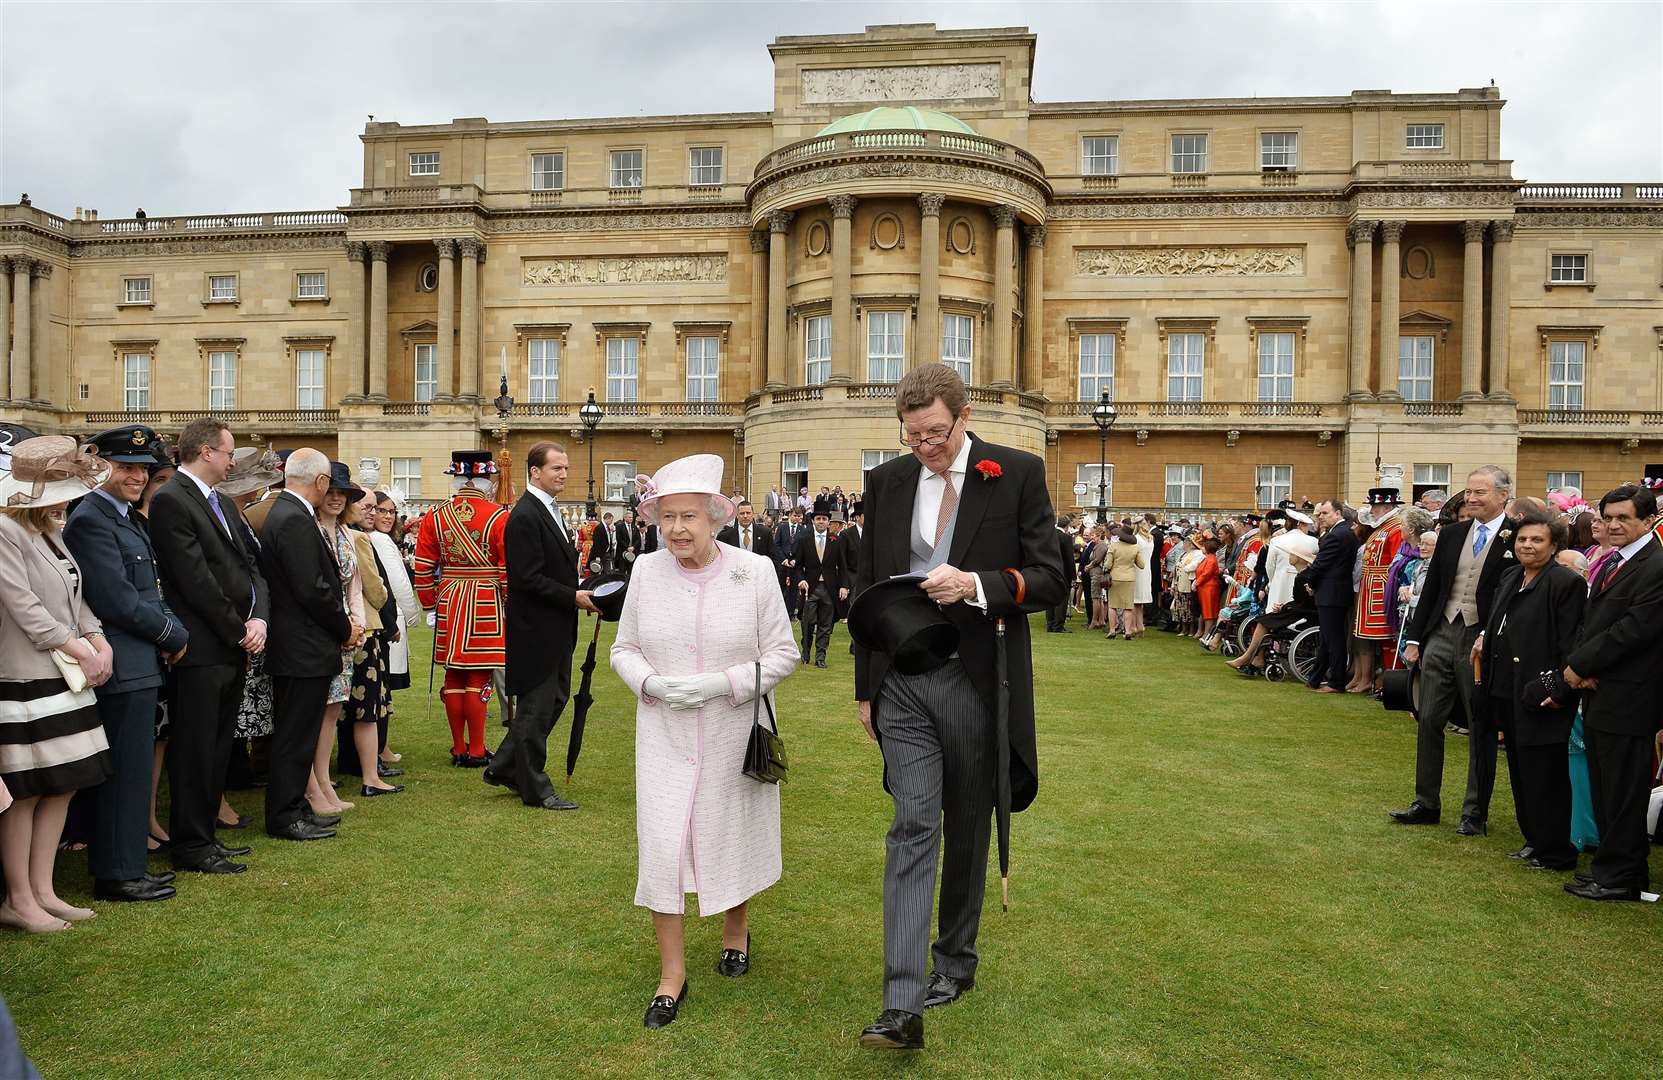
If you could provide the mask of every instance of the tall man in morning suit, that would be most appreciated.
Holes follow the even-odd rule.
[[[795,554],[798,542],[809,527],[803,523],[803,511],[794,506],[785,519],[777,528],[772,543],[773,554],[780,577],[782,591],[788,616],[795,618],[799,608],[799,595],[796,583],[800,570],[796,562]]]
[[[923,1046],[922,1010],[955,1001],[975,984],[976,941],[986,876],[996,785],[996,626],[1003,619],[1008,660],[1011,810],[1025,810],[1037,793],[1031,646],[1026,615],[1062,602],[1065,585],[1043,460],[1031,454],[980,440],[966,430],[970,415],[965,384],[951,367],[926,363],[905,374],[895,389],[903,441],[913,452],[868,472],[863,498],[866,524],[856,592],[898,574],[926,573],[921,586],[960,632],[959,652],[942,667],[915,677],[894,671],[886,654],[857,647],[855,688],[862,725],[880,744],[896,817],[885,841],[883,1013],[860,1036],[863,1046],[914,1049]],[[929,945],[938,849],[944,837],[939,934]],[[925,956],[933,951],[934,971],[926,981]]]
[[[179,438],[180,469],[150,500],[149,532],[172,610],[185,623],[190,645],[176,666],[176,687],[171,707],[167,761],[172,804],[169,829],[174,867],[208,873],[241,873],[247,866],[231,860],[250,851],[218,844],[214,832],[249,657],[266,649],[269,596],[254,553],[247,548],[244,524],[234,503],[213,490],[229,471],[234,449],[233,434],[221,420],[201,419],[188,422]]]
[[[834,537],[829,528],[830,512],[817,509],[813,519],[813,527],[798,538],[793,558],[798,570],[798,584],[803,632],[801,658],[803,663],[809,663],[812,644],[814,663],[821,668],[827,667],[827,655],[832,631],[836,621],[836,604],[840,582]]]
[[[1319,647],[1309,684],[1310,689],[1324,693],[1341,693],[1346,685],[1348,662],[1348,632],[1350,628],[1350,607],[1353,596],[1352,577],[1359,542],[1351,523],[1346,517],[1341,499],[1328,499],[1317,506],[1316,523],[1326,530],[1320,540],[1318,552],[1308,571],[1318,611]]]
[[[101,433],[90,440],[99,456],[112,464],[109,478],[75,506],[62,533],[65,544],[81,568],[85,601],[100,620],[115,657],[113,675],[96,690],[99,715],[110,745],[114,774],[93,792],[97,808],[89,860],[96,899],[121,901],[167,900],[176,893],[169,881],[146,873],[146,841],[157,699],[164,680],[164,664],[181,659],[189,640],[185,626],[166,605],[159,587],[154,550],[143,522],[130,509],[142,497],[150,466],[171,460],[153,429],[132,425]]]

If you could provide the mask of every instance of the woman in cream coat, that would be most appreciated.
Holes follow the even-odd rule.
[[[696,455],[669,463],[651,480],[638,478],[641,518],[658,524],[662,547],[636,560],[610,659],[614,670],[638,697],[636,761],[638,858],[637,905],[651,909],[660,952],[661,979],[644,1021],[649,1029],[671,1024],[687,991],[683,923],[686,893],[696,894],[700,915],[724,912],[724,947],[715,967],[722,976],[742,976],[749,966],[748,900],[781,877],[779,789],[742,773],[757,694],[768,694],[796,668],[799,657],[771,559],[715,541],[716,532],[736,513],[732,501],[721,495],[722,459],[715,455]]]

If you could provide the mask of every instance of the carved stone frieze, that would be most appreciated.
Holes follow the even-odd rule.
[[[643,210],[636,211],[579,212],[542,214],[515,214],[493,215],[484,221],[487,233],[596,232],[634,230],[640,231],[697,228],[745,228],[752,220],[742,209],[730,210],[705,209],[695,210]]]
[[[762,190],[768,194],[793,192],[843,181],[865,179],[936,180],[969,184],[1014,195],[1035,203],[1043,203],[1047,197],[1041,188],[1030,181],[995,169],[975,165],[918,161],[869,161],[811,168],[768,182]]]
[[[91,258],[130,255],[198,255],[316,251],[339,252],[342,248],[344,236],[341,232],[319,234],[264,237],[232,236],[213,238],[148,239],[116,242],[102,241],[70,244],[68,253],[71,258]]]
[[[605,285],[678,282],[721,283],[727,280],[728,261],[725,254],[692,254],[687,255],[579,256],[551,259],[528,259],[523,261],[522,282],[529,286]]]
[[[61,256],[67,256],[70,252],[71,244],[61,238],[49,235],[43,230],[39,230],[19,224],[15,224],[5,228],[0,228],[0,244],[26,246],[50,251]]]
[[[1485,208],[1504,209],[1514,205],[1515,197],[1511,190],[1415,190],[1391,191],[1370,190],[1359,192],[1355,198],[1355,204],[1358,209],[1401,208]]]
[[[1521,227],[1583,227],[1652,228],[1663,227],[1663,211],[1651,210],[1620,211],[1614,210],[1542,209],[1519,207],[1514,218],[1514,225]]]
[[[1078,247],[1074,249],[1075,274],[1096,277],[1185,276],[1299,276],[1305,273],[1305,254],[1303,245],[1280,246],[1106,247]]]
[[[1230,218],[1287,217],[1343,217],[1349,213],[1350,204],[1343,200],[1267,199],[1219,200],[1083,201],[1054,203],[1047,210],[1047,220],[1110,220],[1126,218],[1176,218],[1207,217]]]
[[[941,64],[846,68],[805,69],[800,72],[802,103],[841,103],[978,99],[999,98],[1002,92],[1001,67],[999,63],[957,63]]]
[[[479,223],[479,215],[471,211],[407,210],[367,212],[355,209],[350,216],[351,227],[360,229],[371,228],[427,228],[460,231],[474,228]]]

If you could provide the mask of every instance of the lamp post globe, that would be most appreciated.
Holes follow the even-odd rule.
[[[604,416],[604,410],[596,401],[594,387],[588,387],[587,399],[578,411],[579,417],[587,433],[586,438],[589,447],[588,460],[587,494],[585,512],[588,519],[598,518],[598,508],[595,497],[594,458],[594,433]]]
[[[1091,411],[1091,416],[1100,433],[1100,452],[1097,515],[1098,524],[1106,519],[1107,508],[1106,501],[1106,441],[1108,430],[1116,421],[1118,414],[1110,399],[1110,391],[1105,387],[1098,402]]]
[[[501,379],[499,394],[493,401],[493,405],[501,419],[506,421],[511,414],[515,403],[514,399],[510,395],[505,374]]]

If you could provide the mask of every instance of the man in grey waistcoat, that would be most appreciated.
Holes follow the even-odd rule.
[[[907,572],[925,574],[921,587],[960,631],[959,652],[943,666],[922,675],[903,675],[883,652],[856,647],[856,693],[862,725],[880,745],[896,814],[885,843],[883,1012],[860,1036],[865,1047],[921,1049],[923,1009],[952,1003],[976,984],[976,941],[986,876],[996,784],[996,629],[1003,621],[1008,661],[1011,810],[1025,810],[1037,793],[1031,649],[1026,614],[1062,603],[1066,587],[1043,460],[1026,452],[982,441],[967,430],[970,415],[965,384],[950,366],[926,363],[905,375],[895,387],[902,442],[913,452],[870,471],[863,500],[866,516],[855,591]],[[944,840],[938,935],[929,943],[938,851]],[[926,977],[926,953],[933,954],[933,972]]]

